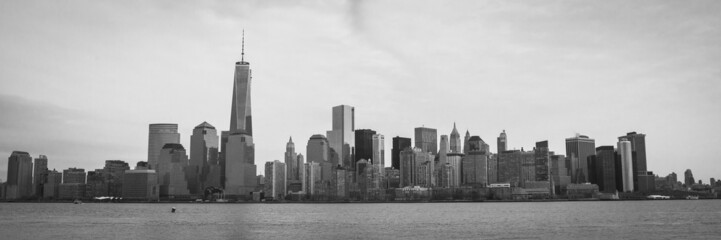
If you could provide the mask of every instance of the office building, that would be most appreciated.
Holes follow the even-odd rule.
[[[499,137],[497,139],[497,153],[499,153],[503,152],[507,150],[507,136],[505,130],[503,130]]]
[[[62,173],[57,171],[54,168],[52,171],[48,171],[47,174],[47,180],[43,187],[43,198],[48,199],[58,199],[59,195],[59,186],[62,182]]]
[[[619,140],[624,139],[628,140],[631,144],[632,154],[632,160],[634,172],[634,190],[642,192],[653,192],[655,189],[655,178],[653,174],[649,174],[647,167],[647,162],[645,144],[645,134],[642,134],[634,132],[630,132],[625,136],[619,137]]]
[[[384,175],[385,165],[385,149],[384,145],[385,143],[384,136],[381,134],[374,134],[372,138],[372,150],[373,156],[372,154],[371,162],[374,166],[379,167],[379,172],[382,176]]]
[[[188,157],[185,148],[180,144],[166,144],[161,151],[156,169],[156,173],[158,177],[158,184],[160,187],[160,197],[172,197],[189,195],[188,185],[185,176],[185,170],[188,165]]]
[[[178,132],[178,124],[168,123],[158,123],[154,124],[149,124],[148,153],[148,163],[151,169],[155,169],[161,150],[165,144],[172,143],[180,143],[180,135]]]
[[[159,194],[160,192],[158,182],[158,177],[155,170],[149,169],[139,170],[125,170],[123,175],[124,181],[122,189],[122,197],[124,201],[155,201],[159,200]]]
[[[449,153],[462,153],[462,148],[463,146],[461,141],[460,136],[456,127],[456,123],[454,121],[453,129],[450,135],[449,149]]]
[[[595,144],[595,140],[583,135],[578,134],[574,137],[565,139],[566,143],[566,156],[570,161],[571,177],[573,183],[583,183],[588,182],[588,177],[589,173],[587,164],[589,156],[595,155],[596,151]]]
[[[466,154],[467,154],[469,150],[469,145],[468,147],[470,136],[471,138],[469,131],[467,130],[464,137],[464,142],[463,153]]]
[[[27,152],[19,151],[13,151],[8,159],[7,178],[5,185],[5,199],[12,200],[23,199],[31,197],[33,194],[33,184],[32,179],[33,164],[31,156]]]
[[[307,162],[325,163],[329,162],[330,151],[328,141],[325,136],[320,134],[316,134],[311,136],[307,144],[306,148],[307,158]]]
[[[487,144],[478,136],[471,136],[468,141],[468,154],[463,157],[462,162],[462,185],[471,186],[477,186],[484,187],[488,185],[488,173],[487,173],[489,153]]]
[[[63,170],[63,183],[72,183],[85,184],[86,182],[86,173],[84,169],[78,168],[71,168]]]
[[[409,147],[411,147],[411,139],[409,138],[401,137],[397,136],[392,139],[392,164],[393,169],[400,169],[400,152],[405,149]]]
[[[688,189],[696,183],[692,172],[690,169],[687,169],[684,173],[684,184]]]
[[[272,161],[274,162],[266,162],[265,167],[265,175],[266,179],[264,192],[265,192],[265,199],[282,200],[285,198],[287,192],[286,189],[287,186],[286,181],[287,180],[286,173],[286,164],[277,160]]]
[[[219,183],[220,182],[219,147],[219,139],[216,128],[207,122],[203,122],[195,127],[191,136],[190,145],[190,155],[189,164],[186,172],[188,181],[188,186],[190,194],[203,194],[206,187],[210,186],[217,187],[221,187]]]
[[[107,184],[108,191],[108,195],[115,197],[121,196],[122,192],[123,181],[123,177],[125,170],[129,170],[130,168],[128,163],[124,161],[120,160],[106,160],[104,168],[102,169],[105,180]]]
[[[420,148],[424,152],[429,152],[434,155],[438,153],[438,137],[436,129],[423,127],[419,127],[414,129],[414,133],[415,147]]]
[[[535,181],[535,152],[531,151],[512,150],[508,150],[499,154],[498,153],[497,182],[500,183],[508,183],[513,187],[524,187],[521,185],[527,181]]]
[[[433,154],[424,151],[420,148],[414,147],[416,148],[407,148],[400,153],[401,162],[400,173],[400,187],[413,186],[418,186],[421,182],[426,183],[431,183],[434,179],[432,172],[429,174],[427,170],[432,170],[429,165],[425,169],[421,168],[422,164],[429,162],[432,164],[434,160]],[[431,175],[427,176],[427,174]]]
[[[620,189],[624,192],[634,192],[633,174],[634,176],[633,168],[632,151],[632,147],[631,142],[624,138],[621,138],[618,143],[618,154],[620,158],[620,163],[622,188]]]
[[[369,129],[358,129],[354,131],[355,139],[355,152],[354,163],[363,159],[369,160],[373,158],[373,154],[372,150],[373,144],[373,135],[375,135],[376,131]]]
[[[327,139],[331,149],[335,152],[334,156],[332,158],[338,159],[338,164],[342,166],[347,167],[350,169],[354,168],[355,136],[354,130],[355,132],[354,118],[355,112],[354,107],[346,105],[340,105],[332,108],[332,130],[327,131]]]
[[[589,166],[589,178],[591,183],[599,185],[599,190],[604,193],[616,193],[617,189],[616,178],[616,154],[613,146],[601,146],[596,148],[596,154],[590,158],[588,162]]]
[[[45,182],[47,177],[47,173],[48,169],[47,170],[48,158],[44,155],[39,155],[39,157],[35,159],[34,166],[33,180],[34,190],[34,195],[38,197],[43,197],[43,185]]]

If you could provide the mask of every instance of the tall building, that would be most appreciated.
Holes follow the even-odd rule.
[[[244,47],[243,45],[241,61],[235,63],[235,69],[232,99],[231,116],[229,135],[223,151],[225,168],[225,195],[232,197],[240,197],[249,198],[257,186],[256,175],[257,167],[255,163],[255,146],[253,142],[252,120],[251,109],[251,82],[252,78],[249,62],[244,61]]]
[[[5,185],[5,198],[9,200],[21,199],[31,197],[33,193],[32,177],[33,165],[32,159],[29,153],[21,151],[13,151],[8,159],[7,178]]]
[[[327,136],[330,146],[335,152],[335,156],[339,161],[339,165],[347,167],[351,169],[354,167],[355,138],[354,129],[355,129],[354,122],[355,117],[354,116],[355,112],[354,107],[346,105],[340,105],[332,108],[332,130],[327,131]]]
[[[78,199],[85,197],[86,183],[86,173],[84,169],[78,168],[71,168],[63,170],[63,183],[59,185],[58,192],[58,198],[67,200]]]
[[[462,184],[464,185],[485,187],[488,183],[488,161],[489,155],[488,146],[479,136],[473,136],[469,138],[468,145],[468,154],[462,158]]]
[[[633,176],[632,153],[632,149],[631,142],[624,138],[619,140],[617,150],[618,148],[618,152],[620,159],[620,163],[622,187],[622,192],[633,192],[634,190]]]
[[[393,169],[400,169],[400,152],[406,148],[411,147],[411,139],[409,138],[401,137],[397,136],[392,139],[392,165]]]
[[[600,146],[595,149],[597,150],[596,155],[590,158],[588,162],[589,166],[590,178],[591,183],[598,185],[601,192],[608,193],[614,193],[617,191],[615,158],[616,156],[614,146]]]
[[[566,159],[564,155],[551,155],[550,170],[551,178],[557,193],[565,192],[567,186],[571,183],[570,178],[568,175],[568,170],[566,166]]]
[[[450,134],[449,151],[450,149],[449,153],[462,153],[462,148],[463,146],[460,137],[460,135],[457,130],[455,122],[454,121],[453,129],[451,133]]]
[[[189,194],[188,185],[186,180],[184,171],[188,165],[188,158],[184,147],[180,144],[167,144],[163,147],[157,166],[156,173],[158,177],[158,184],[160,187],[160,197],[188,195]]]
[[[108,185],[106,181],[106,177],[104,171],[101,169],[95,169],[97,170],[87,172],[85,198],[101,197],[105,196],[109,196],[108,191]],[[121,196],[120,194],[116,196]]]
[[[319,194],[320,186],[322,182],[321,177],[321,168],[320,163],[316,162],[310,162],[310,161],[304,164],[304,174],[303,187],[306,194],[310,195],[314,195]]]
[[[684,173],[684,184],[686,187],[690,187],[694,185],[695,184],[695,180],[692,171],[689,169],[687,169]]]
[[[161,150],[165,144],[172,143],[180,143],[180,135],[178,132],[178,124],[166,123],[158,123],[149,125],[148,156],[148,163],[151,169],[155,169]]]
[[[507,150],[507,136],[505,130],[503,130],[499,137],[497,139],[497,153],[501,153]]]
[[[330,154],[329,149],[329,145],[328,141],[325,136],[320,134],[316,134],[311,136],[307,143],[306,150],[306,154],[307,162],[325,163],[329,161],[329,156]]]
[[[588,177],[589,173],[587,162],[589,156],[595,155],[596,151],[595,144],[595,140],[583,135],[578,134],[574,137],[570,138],[566,138],[566,157],[568,157],[570,161],[571,177],[573,183],[583,183],[589,181]]]
[[[452,169],[449,171],[453,171],[450,173],[449,184],[448,182],[449,187],[460,187],[461,185],[462,164],[462,160],[465,155],[462,153],[448,153],[447,156],[446,160],[447,164]]]
[[[468,147],[469,142],[468,142],[471,136],[470,135],[469,131],[467,130],[464,137],[464,142],[463,153],[466,154],[467,154],[469,150],[469,145]]]
[[[369,129],[357,129],[354,134],[355,136],[355,156],[354,163],[362,159],[368,160],[373,158],[373,154],[372,150],[373,144],[373,137],[376,133],[376,131]]]
[[[47,170],[48,158],[44,155],[39,155],[39,157],[35,159],[34,168],[33,182],[34,186],[34,195],[38,197],[43,197],[43,185],[46,181],[48,168]]]
[[[449,140],[447,135],[441,135],[440,138],[439,148],[438,157],[438,165],[443,166],[447,161],[447,154],[451,152],[449,145]]]
[[[381,134],[374,134],[372,137],[372,164],[375,166],[380,166],[380,172],[382,176],[384,171],[385,165],[385,152],[384,141],[385,143],[384,136]]]
[[[292,140],[292,137],[290,137],[288,142],[286,145],[286,149],[284,159],[285,166],[287,167],[287,173],[286,175],[288,184],[291,181],[300,180],[300,174],[299,170],[302,165],[297,165],[299,164],[298,159],[298,155],[295,151],[295,146]]]
[[[48,171],[47,176],[47,180],[44,186],[43,193],[43,198],[48,199],[57,199],[59,196],[59,186],[62,182],[62,173],[57,171],[54,168],[52,171]]]
[[[430,152],[426,152],[419,148],[415,147],[416,148],[407,148],[401,151],[400,182],[400,187],[425,185],[433,182],[434,178],[432,171],[433,156]],[[427,166],[424,168],[424,164]]]
[[[266,162],[265,167],[265,175],[266,179],[264,193],[265,191],[265,197],[277,200],[282,200],[285,198],[287,185],[286,184],[286,165],[278,160],[274,160],[273,162]]]
[[[188,176],[188,185],[190,194],[203,194],[205,187],[209,186],[206,182],[212,182],[211,186],[219,187],[220,177],[220,166],[218,162],[219,154],[219,139],[216,128],[207,122],[203,122],[195,127],[191,136],[190,147],[190,156],[188,170],[186,173]],[[213,175],[209,175],[212,171]]]
[[[623,139],[627,139],[631,144],[633,162],[634,176],[634,190],[645,192],[651,192],[655,190],[655,176],[649,172],[647,168],[647,164],[645,144],[645,134],[642,134],[634,132],[630,132],[625,136],[619,137],[619,140]]]
[[[524,182],[535,180],[535,152],[530,151],[508,150],[499,154],[498,153],[497,182],[502,183],[508,183],[513,187],[522,187]],[[530,171],[523,171],[528,170]]]
[[[435,129],[423,127],[415,128],[414,135],[415,143],[415,147],[420,148],[424,152],[430,152],[434,155],[438,153],[438,139],[437,130]]]

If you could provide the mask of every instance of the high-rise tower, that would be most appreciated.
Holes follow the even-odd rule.
[[[292,180],[300,180],[299,175],[298,155],[295,151],[295,146],[292,140],[292,137],[290,137],[288,143],[286,144],[285,159],[285,165],[287,169],[286,173],[286,177],[289,183]]]
[[[158,123],[149,125],[148,156],[148,164],[151,169],[155,169],[158,162],[159,157],[161,150],[165,144],[172,143],[180,143],[180,135],[178,132],[178,124],[168,123]]]
[[[5,197],[10,200],[27,198],[31,196],[33,192],[32,181],[33,162],[31,157],[27,152],[19,151],[13,151],[11,155],[8,159],[7,178],[5,185],[6,188],[5,193]]]
[[[232,196],[249,196],[255,189],[257,185],[256,176],[256,167],[254,157],[254,145],[252,135],[251,98],[251,70],[248,62],[244,61],[244,37],[243,44],[241,61],[235,63],[235,70],[229,135],[226,142],[223,151],[225,167],[225,194]]]
[[[505,130],[503,130],[499,137],[497,139],[497,153],[499,154],[507,150],[507,136],[505,132]]]
[[[424,152],[429,152],[435,155],[438,153],[438,137],[436,129],[423,127],[419,127],[414,129],[414,135],[415,147],[420,148]]]
[[[456,125],[454,122],[452,133],[451,131],[450,138],[450,152],[448,153],[462,153],[462,143],[460,137],[460,135],[457,130]]]
[[[583,183],[589,181],[589,176],[588,157],[596,154],[595,140],[583,135],[578,134],[574,137],[566,139],[566,156],[570,159],[571,177],[571,181],[574,183]]]
[[[353,162],[355,150],[355,140],[354,113],[355,115],[354,107],[346,105],[340,105],[332,108],[332,130],[327,132],[327,136],[330,148],[334,150],[337,155],[337,159],[339,160],[339,165],[350,168],[353,168],[355,164]]]
[[[204,188],[211,185],[219,188],[220,174],[220,166],[218,165],[219,143],[219,139],[216,128],[207,122],[203,122],[194,128],[190,143],[190,158],[188,170],[188,186],[191,194],[201,194]],[[210,185],[205,184],[208,179],[211,179]]]

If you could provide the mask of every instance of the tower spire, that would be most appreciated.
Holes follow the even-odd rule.
[[[243,28],[242,37],[242,41],[241,56],[241,63],[244,63],[244,30]]]

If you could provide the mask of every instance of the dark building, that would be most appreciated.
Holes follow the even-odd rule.
[[[548,141],[541,141],[536,143],[536,146],[534,150],[535,164],[535,181],[549,181],[550,177],[549,165],[550,161],[550,156],[551,156],[548,145]]]
[[[505,130],[503,130],[503,131],[497,139],[497,153],[501,153],[507,150],[507,136],[505,132]]]
[[[395,169],[400,169],[400,152],[404,149],[410,147],[411,147],[411,139],[409,138],[401,137],[397,136],[392,139],[393,144],[392,149],[392,168]]]
[[[600,192],[609,193],[614,193],[617,191],[616,176],[616,154],[613,146],[601,146],[596,148],[596,155],[589,158],[588,164],[589,168],[589,178],[592,184],[598,184]]]
[[[32,196],[33,192],[32,178],[33,166],[32,158],[30,157],[29,153],[21,151],[13,151],[11,155],[8,159],[7,178],[5,185],[5,198],[9,200],[22,199],[27,198]]]
[[[373,142],[373,136],[377,132],[370,129],[356,129],[355,132],[355,157],[354,161],[357,162],[362,159],[364,159],[368,161],[373,158],[372,146]]]
[[[642,134],[634,132],[630,132],[625,136],[619,137],[619,140],[623,138],[631,142],[632,152],[632,163],[634,174],[634,189],[641,192],[649,192],[655,190],[655,178],[651,173],[650,175],[647,168],[647,164],[645,144],[645,134]]]
[[[438,137],[436,129],[423,127],[415,128],[414,135],[415,147],[420,148],[424,152],[430,152],[434,155],[438,153]]]
[[[695,180],[692,171],[689,169],[687,169],[684,173],[684,185],[687,187],[691,187],[694,183],[695,185]]]
[[[105,177],[105,182],[107,185],[107,191],[109,196],[113,196],[117,197],[122,196],[123,175],[126,170],[130,170],[129,164],[127,162],[120,160],[106,160],[104,168],[102,169],[103,173],[103,177]]]
[[[490,155],[489,150],[489,146],[478,136],[473,136],[469,138],[468,145],[468,154],[463,157],[461,163],[462,172],[461,175],[461,184],[468,186],[478,186],[485,187],[488,183],[488,160]]]

